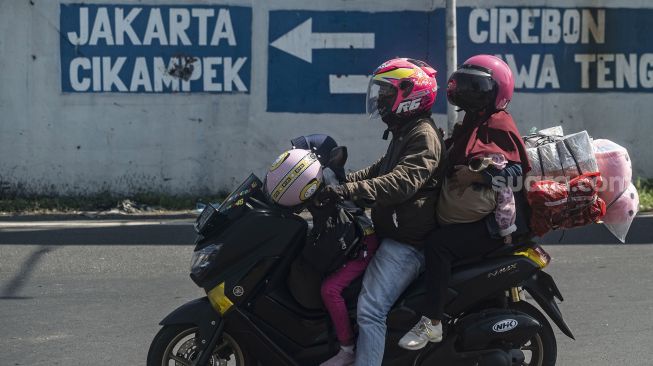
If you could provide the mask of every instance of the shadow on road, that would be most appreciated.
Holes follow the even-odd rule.
[[[11,300],[29,299],[31,297],[22,297],[17,295],[27,282],[45,254],[57,249],[56,248],[47,246],[41,246],[33,251],[20,267],[22,269],[4,286],[0,292],[0,299]]]

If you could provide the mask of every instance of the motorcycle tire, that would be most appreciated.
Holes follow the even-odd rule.
[[[199,353],[195,344],[196,335],[198,328],[190,323],[186,325],[180,325],[164,326],[157,334],[154,338],[150,346],[147,357],[147,366],[169,366],[172,361],[176,364],[190,364],[199,357]],[[248,356],[235,339],[225,332],[221,340],[213,351],[213,356],[210,358],[209,365],[248,366],[252,366],[257,364],[253,358]]]
[[[531,359],[527,366],[555,366],[557,357],[557,343],[554,332],[548,320],[538,308],[525,301],[520,301],[515,303],[510,303],[510,308],[527,314],[537,320],[542,326],[539,332],[525,345],[521,347],[522,351],[530,351],[531,355]]]

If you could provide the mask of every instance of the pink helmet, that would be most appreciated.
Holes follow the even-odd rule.
[[[400,118],[408,118],[430,110],[435,101],[437,89],[437,82],[435,78],[437,71],[423,61],[406,58],[396,58],[385,62],[374,71],[368,87],[367,96],[367,106],[366,111],[370,118],[385,117],[392,114]]]
[[[491,55],[476,55],[467,60],[450,76],[447,87],[447,97],[450,103],[459,107],[466,111],[483,109],[491,105],[498,110],[505,109],[512,98],[514,89],[514,81],[512,72],[508,65],[499,58]]]
[[[312,197],[318,189],[322,182],[322,168],[317,156],[309,150],[297,149],[292,149],[281,154],[271,165],[267,172],[264,186],[266,194],[274,202],[282,206],[289,207],[295,206],[300,204]]]

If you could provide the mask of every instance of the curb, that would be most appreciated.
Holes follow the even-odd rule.
[[[197,214],[172,214],[170,215],[112,215],[93,217],[78,215],[0,216],[0,244],[82,245],[95,245],[110,244],[127,245],[148,244],[169,245],[192,244],[195,239],[195,233],[192,225]],[[621,244],[603,225],[595,224],[579,228],[553,231],[536,240],[541,244],[547,245],[564,244],[590,244],[594,245]],[[626,240],[626,244],[653,244],[653,214],[644,214],[636,217],[632,224]]]

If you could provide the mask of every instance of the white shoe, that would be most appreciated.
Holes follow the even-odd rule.
[[[333,357],[319,365],[322,366],[350,366],[354,364],[355,360],[355,353],[346,351],[340,348],[340,351]]]
[[[398,344],[401,347],[408,350],[418,350],[424,348],[428,342],[436,343],[441,341],[443,337],[442,324],[434,325],[432,324],[430,319],[423,316],[422,317],[419,322],[407,333],[401,338]]]

